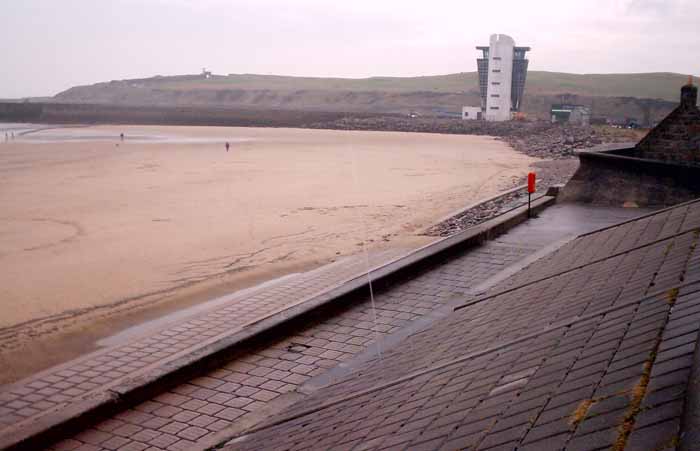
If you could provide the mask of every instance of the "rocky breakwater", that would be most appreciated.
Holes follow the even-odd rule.
[[[462,134],[492,136],[505,141],[516,150],[535,157],[546,159],[574,158],[576,150],[583,150],[602,144],[631,141],[637,141],[640,137],[633,131],[629,130],[563,125],[542,121],[518,121],[502,122],[466,121],[459,119],[425,118],[416,118],[389,116],[382,116],[363,118],[349,116],[333,121],[309,123],[302,127],[309,128],[348,130],[397,131],[423,133]]]

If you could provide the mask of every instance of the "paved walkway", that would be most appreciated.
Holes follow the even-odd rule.
[[[558,241],[637,215],[638,211],[589,208],[561,205],[549,208],[538,218],[519,226],[499,239],[470,250],[376,292],[373,301],[368,295],[355,295],[346,304],[324,309],[302,323],[293,324],[283,336],[256,344],[255,348],[243,350],[228,363],[204,376],[196,378],[135,407],[103,421],[72,438],[53,445],[53,450],[156,450],[197,449],[217,438],[223,430],[247,421],[286,393],[302,391],[313,382],[311,378],[328,373],[331,368],[342,368],[342,363],[363,352],[372,344],[464,297],[470,290],[507,276],[511,267]],[[124,371],[124,366],[173,351],[172,346],[185,342],[183,349],[197,345],[203,336],[212,337],[229,327],[240,309],[237,305],[223,308],[202,318],[194,319],[116,350],[109,350],[88,360],[94,365],[82,364],[79,370],[64,369],[60,381],[42,376],[37,380],[48,385],[31,387],[32,391],[48,395],[45,390],[63,381]],[[261,308],[272,311],[261,296],[242,307],[247,314],[260,316]],[[321,269],[306,280],[307,285],[315,284],[324,273]],[[21,394],[12,401],[26,402]],[[280,295],[289,297],[290,291],[280,290]]]
[[[367,259],[363,254],[330,264],[318,269],[287,278],[258,290],[248,290],[242,295],[235,295],[211,308],[200,308],[200,312],[171,324],[140,334],[124,343],[91,353],[80,358],[52,368],[0,389],[0,434],[3,427],[14,425],[22,421],[31,421],[51,410],[69,404],[74,400],[87,396],[95,390],[103,390],[110,385],[167,362],[184,354],[191,353],[224,336],[231,335],[242,330],[245,326],[341,284],[347,280],[362,274],[367,268]],[[371,264],[382,263],[406,253],[405,248],[373,254]]]

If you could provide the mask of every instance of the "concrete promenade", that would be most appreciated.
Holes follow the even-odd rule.
[[[299,321],[291,321],[273,334],[253,341],[216,369],[175,386],[168,391],[101,421],[73,437],[55,444],[49,449],[58,450],[150,450],[198,449],[216,444],[236,432],[257,422],[333,379],[334,374],[352,370],[353,361],[378,357],[376,343],[393,337],[433,317],[438,317],[445,308],[463,301],[475,291],[482,291],[572,237],[643,213],[635,210],[599,209],[570,205],[557,205],[543,212],[540,217],[518,226],[498,239],[467,250],[386,286],[376,285],[374,301],[365,293],[352,294],[346,302],[321,309]],[[178,348],[179,352],[192,352],[204,337],[214,337],[230,326],[231,318],[220,320],[220,313],[209,312],[158,332],[88,358],[92,366],[85,364],[85,359],[67,364],[59,372],[37,375],[31,382],[15,385],[13,402],[33,397],[16,392],[20,390],[42,391],[50,397],[46,390],[71,390],[61,383],[87,377],[99,377],[103,373],[119,376],[127,362],[146,362],[135,368],[141,371],[163,352],[172,352],[181,339],[188,347]],[[338,263],[285,281],[285,287],[272,286],[251,295],[249,303],[219,307],[215,312],[228,311],[229,316],[250,308],[250,315],[263,313],[256,308],[273,289],[280,297],[302,299],[303,290],[324,289],[320,279],[339,281],[338,273],[351,274],[363,263],[354,260]],[[21,402],[12,404],[20,409],[40,407],[21,406]]]

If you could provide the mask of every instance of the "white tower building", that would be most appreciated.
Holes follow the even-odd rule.
[[[481,96],[481,105],[484,119],[492,121],[503,121],[510,120],[513,112],[519,111],[524,90],[528,61],[525,57],[525,53],[531,49],[527,47],[516,47],[513,39],[509,36],[502,34],[495,34],[490,36],[490,42],[488,47],[476,47],[483,52],[483,57],[477,59],[477,63]]]
[[[505,121],[511,119],[511,94],[514,41],[511,37],[501,34],[495,34],[490,37],[489,63],[488,78],[488,84],[485,116],[486,120],[495,121]]]

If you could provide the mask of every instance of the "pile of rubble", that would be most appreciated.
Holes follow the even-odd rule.
[[[590,127],[555,126],[542,130],[538,130],[534,133],[523,134],[507,134],[499,137],[505,141],[515,149],[530,156],[549,159],[568,158],[573,157],[576,151],[590,148],[603,144],[603,140],[597,134],[596,130]]]
[[[463,230],[479,224],[520,205],[527,200],[527,193],[524,191],[506,194],[490,201],[478,205],[457,215],[451,217],[444,221],[434,225],[422,233],[422,235],[431,236],[447,237],[455,234]]]
[[[640,138],[630,131],[623,130],[613,133],[590,127],[553,124],[545,121],[516,121],[502,122],[468,121],[457,119],[423,118],[413,118],[393,116],[379,116],[367,118],[347,117],[333,121],[308,124],[304,128],[315,128],[345,130],[363,130],[455,134],[484,135],[496,137],[503,140],[517,150],[531,156],[547,159],[573,158],[576,150],[582,150],[602,144],[631,141],[636,141]]]
[[[605,144],[628,142],[636,143],[640,136],[637,132],[622,129],[616,130],[608,130],[601,128],[551,124],[546,127],[535,127],[531,128],[526,124],[517,133],[498,135],[501,139],[505,141],[515,149],[530,156],[547,159],[571,158],[575,156],[576,151],[583,150]]]

